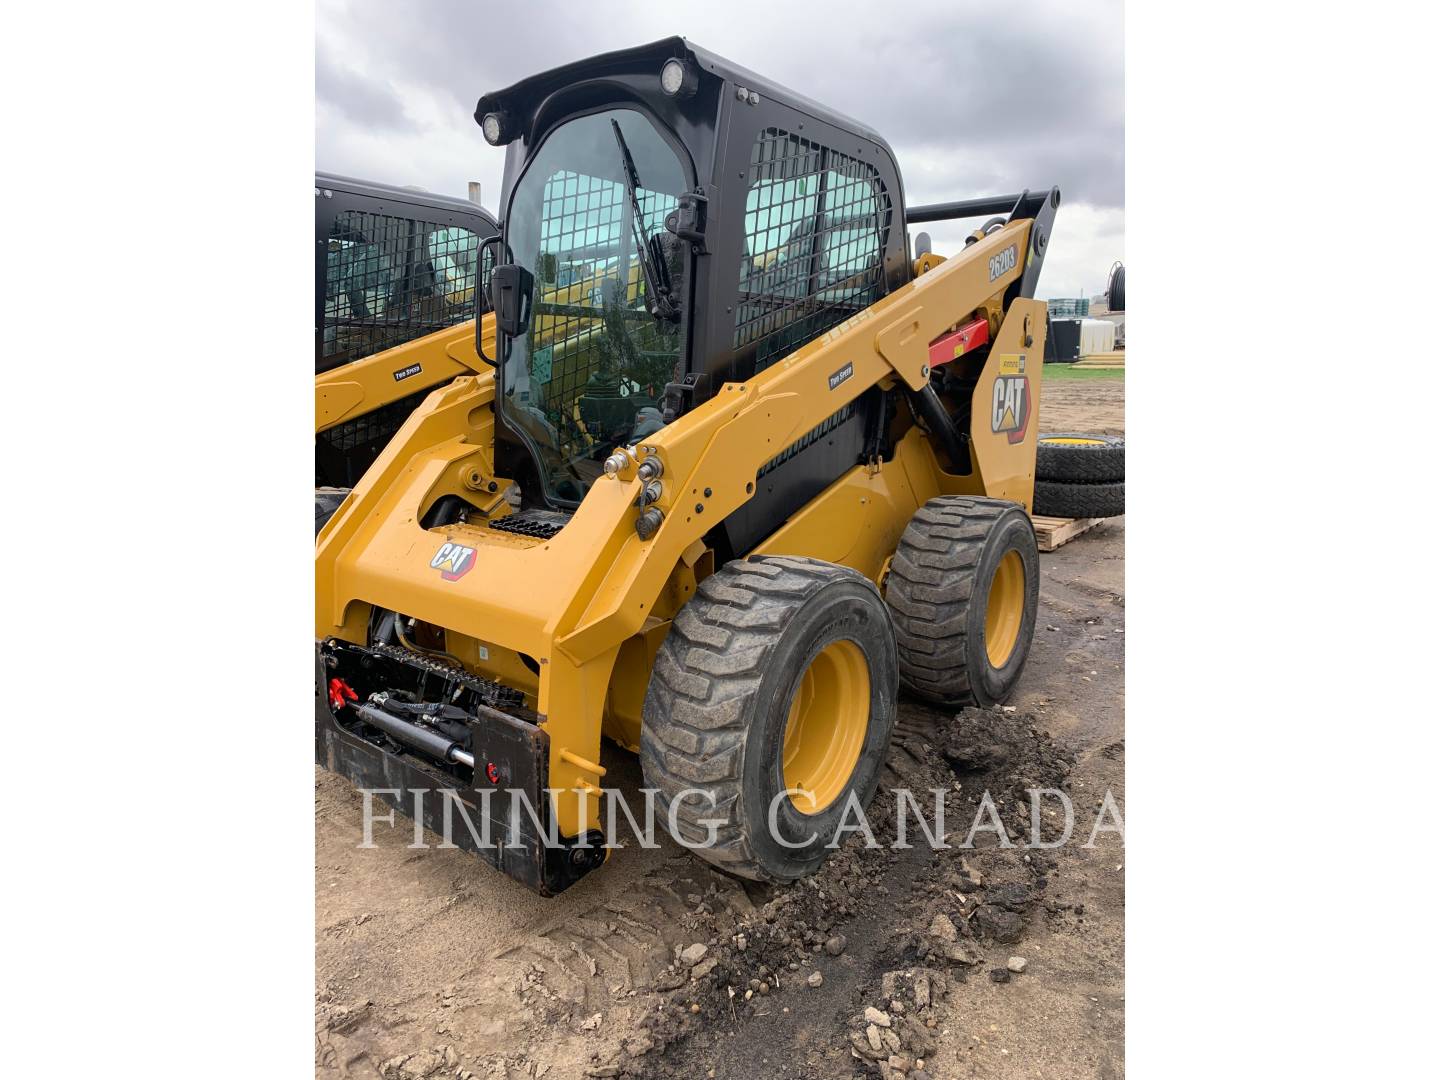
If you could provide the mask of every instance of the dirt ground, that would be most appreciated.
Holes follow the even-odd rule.
[[[1124,518],[1113,520],[1042,558],[1041,606],[1035,639],[1020,691],[1005,710],[950,715],[904,700],[887,773],[871,815],[881,850],[846,845],[810,881],[783,889],[744,883],[718,873],[667,839],[653,851],[631,845],[559,898],[544,900],[459,850],[415,849],[409,820],[375,827],[375,848],[360,850],[362,799],[343,779],[316,770],[316,1074],[411,1080],[422,1077],[553,1078],[630,1075],[658,1077],[1120,1077],[1124,1070],[1124,853],[1120,837],[1104,831],[1085,848],[1107,790],[1124,811]],[[1015,847],[1000,847],[994,832],[977,832],[972,850],[889,849],[895,786],[923,792],[944,788],[950,842],[959,845],[988,791]],[[1040,429],[1123,432],[1123,379],[1050,382],[1041,391]],[[1071,842],[1050,850],[1028,849],[1030,787],[1066,789],[1074,802],[1075,826]],[[608,746],[608,780],[630,793],[643,786],[635,758]],[[1056,836],[1057,819],[1042,812],[1042,838]],[[1024,957],[1024,973],[1009,974],[1009,958]]]
[[[1120,435],[1124,433],[1124,378],[1107,375],[1102,377],[1055,379],[1045,380],[1041,386],[1040,431],[1049,432],[1077,431],[1103,434]]]

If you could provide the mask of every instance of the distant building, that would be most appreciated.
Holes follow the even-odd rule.
[[[1082,318],[1088,315],[1090,311],[1090,300],[1083,298],[1060,298],[1047,301],[1049,313],[1052,318]]]

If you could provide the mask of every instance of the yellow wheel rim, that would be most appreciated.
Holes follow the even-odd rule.
[[[864,654],[853,641],[834,641],[819,653],[805,671],[791,701],[783,737],[783,779],[793,805],[803,814],[818,814],[837,800],[853,773],[863,746],[870,716],[870,676]]]
[[[1024,610],[1025,590],[1025,575],[1023,563],[1018,552],[1011,549],[1004,555],[994,571],[988,594],[985,623],[985,644],[990,664],[997,669],[1002,668],[1012,655],[1019,637]]]
[[[1046,437],[1039,440],[1044,445],[1106,445],[1105,440],[1095,438],[1079,437]]]

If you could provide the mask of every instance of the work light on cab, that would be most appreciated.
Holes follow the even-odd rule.
[[[485,115],[482,122],[482,133],[489,144],[497,146],[509,142],[513,135],[509,118],[506,114],[498,112],[492,112]]]
[[[666,95],[683,99],[692,96],[698,88],[699,82],[698,71],[680,59],[672,58],[665,63],[661,72],[661,88]]]

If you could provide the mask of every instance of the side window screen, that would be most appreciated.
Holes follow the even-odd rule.
[[[459,226],[439,226],[409,218],[347,210],[336,217],[327,241],[322,357],[350,362],[474,317],[477,239],[473,231]]]
[[[883,290],[883,254],[890,213],[889,197],[873,166],[773,127],[762,132],[752,150],[745,214],[746,247],[739,272],[739,293],[734,341],[736,349],[754,343],[756,372],[879,299]]]
[[[475,262],[478,248],[477,237],[470,230],[458,227],[447,227],[430,231],[426,237],[425,252],[427,265],[423,271],[433,275],[432,284],[436,295],[443,297],[450,305],[465,305],[473,296],[476,268]]]

